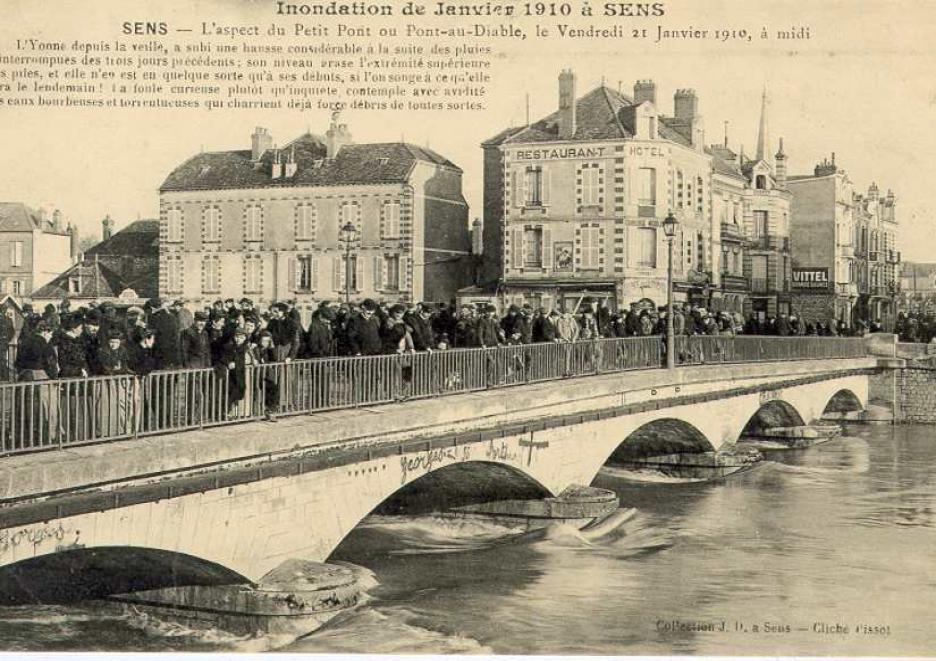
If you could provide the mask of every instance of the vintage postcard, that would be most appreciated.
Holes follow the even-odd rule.
[[[936,4],[925,0],[791,2],[782,0],[540,1],[476,0],[93,0],[57,3],[3,0],[0,9],[0,359],[0,653],[77,652],[376,654],[783,656],[926,656],[934,650],[936,529],[936,200],[930,156],[936,152]]]

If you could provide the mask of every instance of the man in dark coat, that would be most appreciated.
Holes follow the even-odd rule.
[[[298,357],[300,337],[300,327],[293,318],[289,316],[289,308],[285,303],[279,302],[272,307],[273,316],[270,320],[267,329],[272,336],[278,362],[285,361]]]
[[[375,313],[377,308],[376,303],[370,299],[363,300],[359,313],[352,315],[348,322],[347,333],[347,338],[350,354],[358,356],[363,355],[377,355],[381,353],[383,347],[380,332],[380,323]]]
[[[420,303],[417,310],[406,313],[403,320],[412,330],[411,336],[415,350],[432,352],[436,348],[435,334],[433,330],[431,321],[432,309],[429,303]]]
[[[140,333],[138,341],[130,342],[127,347],[129,368],[135,374],[139,376],[145,376],[158,368],[158,362],[154,352],[155,336],[153,332],[149,330],[145,330]]]
[[[332,324],[336,316],[335,311],[328,306],[320,307],[314,314],[305,335],[304,358],[318,358],[335,356],[335,343]]]
[[[83,326],[82,340],[84,345],[89,374],[93,376],[102,374],[102,370],[99,356],[102,346],[100,330],[101,320],[101,316],[99,310],[90,310],[85,316]]]
[[[171,369],[178,368],[181,364],[180,330],[178,320],[171,311],[169,301],[164,302],[155,298],[152,302],[154,311],[148,323],[155,337],[154,353],[157,363],[157,369]]]
[[[477,337],[477,320],[475,316],[474,307],[466,304],[462,308],[458,316],[455,324],[454,341],[454,346],[461,348],[470,348],[478,346]]]
[[[81,336],[83,328],[80,318],[74,314],[68,314],[62,321],[62,332],[58,345],[58,359],[61,378],[74,378],[87,377],[89,373],[84,341]]]
[[[11,367],[10,345],[16,333],[15,326],[13,320],[14,308],[5,306],[0,315],[0,380],[5,381],[12,380]]]
[[[212,366],[211,339],[206,329],[208,316],[203,312],[195,312],[193,325],[181,332],[181,341],[182,366],[186,368],[208,368]]]
[[[487,304],[486,313],[479,318],[477,325],[477,340],[479,347],[486,348],[496,347],[502,343],[503,332],[496,317],[497,313],[497,308],[491,304]]]

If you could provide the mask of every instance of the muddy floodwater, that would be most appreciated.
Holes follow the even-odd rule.
[[[619,527],[590,538],[565,525],[527,534],[504,526],[427,516],[374,516],[353,532],[332,558],[370,568],[377,582],[366,605],[341,615],[320,631],[279,649],[292,652],[433,653],[857,655],[919,655],[932,654],[936,595],[936,428],[920,426],[847,427],[843,436],[806,450],[767,453],[768,460],[757,468],[716,483],[687,482],[646,475],[639,482],[607,469],[595,484],[618,492],[622,505],[638,512]],[[267,649],[272,641],[231,637],[221,632],[197,632],[138,616],[115,615],[91,605],[78,607],[25,607],[0,611],[0,640],[5,650],[250,651]]]

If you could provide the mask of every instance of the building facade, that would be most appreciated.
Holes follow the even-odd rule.
[[[833,153],[831,159],[825,159],[814,168],[813,174],[791,177],[789,185],[793,193],[793,210],[794,306],[808,319],[842,321],[848,328],[875,323],[886,329],[893,328],[899,284],[899,253],[896,249],[897,235],[896,200],[892,191],[883,196],[873,183],[866,195],[856,192],[845,171],[837,166]]]
[[[269,132],[259,127],[252,136],[251,149],[199,154],[173,170],[160,189],[159,294],[165,297],[184,297],[202,304],[220,298],[248,297],[262,304],[294,298],[300,307],[312,307],[312,302],[361,298],[447,301],[470,280],[468,206],[462,194],[462,170],[432,150],[402,143],[354,144],[346,126],[335,117],[324,138],[308,133],[279,148],[274,146]],[[341,239],[341,228],[349,224],[355,228],[355,239],[349,252]]]
[[[905,312],[936,313],[936,263],[903,262],[899,265],[901,269],[900,286],[900,303],[899,308]]]
[[[77,227],[65,223],[61,211],[55,210],[50,216],[42,209],[34,210],[21,203],[0,203],[0,295],[8,294],[18,297],[27,297],[37,288],[49,282],[70,266],[77,255],[78,247]]]
[[[705,151],[702,121],[695,92],[687,89],[675,92],[673,117],[659,113],[654,82],[637,81],[632,98],[602,85],[578,98],[575,74],[568,70],[559,75],[558,111],[530,125],[508,129],[484,143],[484,277],[488,285],[498,284],[505,301],[573,310],[586,295],[599,299],[614,307],[663,305],[666,301],[667,245],[661,223],[671,210],[680,222],[673,246],[675,300],[708,302],[719,275],[713,269],[711,194],[712,178],[711,156]]]

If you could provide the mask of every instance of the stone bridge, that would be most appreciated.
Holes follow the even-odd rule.
[[[403,490],[443,507],[455,496],[446,489],[462,490],[458,498],[488,499],[507,484],[514,492],[554,496],[572,484],[588,484],[621,444],[644,443],[648,453],[717,450],[734,443],[749,424],[796,425],[819,419],[829,406],[839,411],[863,409],[868,401],[869,376],[877,364],[870,358],[688,367],[588,377],[427,400],[330,412],[154,437],[139,438],[0,459],[0,603],[47,601],[177,585],[253,583],[289,559],[326,560],[349,532],[378,507],[385,507]],[[448,473],[464,479],[440,479]]]

